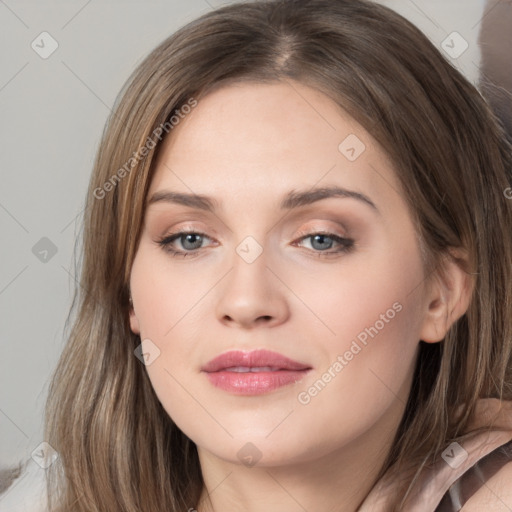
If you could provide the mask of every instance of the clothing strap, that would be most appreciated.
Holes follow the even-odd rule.
[[[480,459],[457,479],[450,487],[444,495],[434,512],[458,512],[476,491],[505,465],[512,460],[512,439],[510,441],[498,447]]]

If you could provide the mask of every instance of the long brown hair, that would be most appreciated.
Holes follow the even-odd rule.
[[[332,98],[378,141],[392,160],[425,251],[425,271],[429,278],[442,271],[442,263],[450,248],[466,248],[469,263],[459,262],[475,281],[474,293],[467,312],[454,324],[442,342],[421,345],[408,405],[380,475],[393,467],[415,468],[396,496],[392,510],[402,510],[402,502],[422,467],[432,463],[449,442],[460,438],[480,397],[512,398],[511,382],[512,254],[512,203],[505,192],[511,188],[512,153],[501,126],[480,94],[414,26],[389,8],[363,0],[285,0],[246,2],[224,6],[189,23],[160,44],[135,70],[120,94],[100,143],[86,201],[80,278],[68,319],[74,314],[68,340],[50,385],[45,422],[45,439],[61,455],[48,470],[48,490],[52,510],[71,512],[179,512],[197,506],[203,483],[196,447],[175,425],[158,400],[145,369],[133,352],[142,340],[129,329],[129,277],[144,218],[144,205],[162,135],[173,137],[172,128],[188,106],[215,88],[240,79],[262,82],[295,80],[315,88]]]

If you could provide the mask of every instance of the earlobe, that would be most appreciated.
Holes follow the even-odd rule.
[[[425,303],[424,319],[420,339],[428,343],[435,343],[443,340],[450,327],[461,317],[466,313],[470,303],[474,286],[474,276],[467,271],[467,254],[461,250],[451,250],[452,257],[446,256],[443,268],[433,277]]]

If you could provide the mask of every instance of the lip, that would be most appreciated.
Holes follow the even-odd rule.
[[[247,352],[237,350],[226,352],[214,358],[200,369],[205,373],[211,384],[219,388],[232,393],[242,395],[255,395],[265,393],[301,380],[312,368],[308,365],[288,358],[278,353],[266,350],[256,350]],[[243,371],[232,371],[236,367],[242,367]],[[260,368],[251,372],[250,368]]]
[[[311,368],[309,365],[298,362],[284,356],[276,352],[260,349],[247,352],[236,350],[226,352],[214,358],[201,368],[201,370],[209,373],[227,369],[233,367],[273,367],[282,370],[302,370]]]

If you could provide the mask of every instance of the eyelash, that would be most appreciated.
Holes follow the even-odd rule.
[[[337,250],[328,252],[324,251],[318,251],[311,249],[310,251],[318,257],[330,257],[342,254],[350,253],[355,247],[355,241],[352,239],[341,237],[335,234],[324,231],[313,232],[303,232],[299,233],[299,237],[296,241],[314,237],[314,236],[321,235],[330,238],[341,245],[341,248]],[[197,256],[198,249],[186,251],[175,250],[171,246],[172,242],[184,235],[193,234],[203,237],[210,238],[205,234],[194,229],[188,230],[186,229],[178,232],[173,233],[158,240],[157,243],[162,247],[165,252],[170,253],[173,257],[178,256],[183,257]]]

